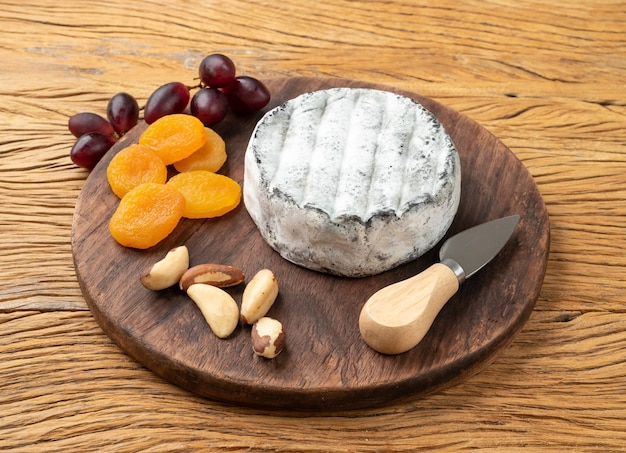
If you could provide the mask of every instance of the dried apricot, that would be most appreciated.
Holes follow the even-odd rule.
[[[221,136],[213,130],[209,128],[205,128],[207,132],[208,138],[206,144],[186,158],[174,163],[174,168],[180,172],[185,172],[199,170],[205,170],[213,172],[217,172],[223,165],[226,161],[227,157],[225,143]]]
[[[165,183],[167,179],[167,169],[164,163],[156,153],[146,146],[138,144],[133,144],[123,149],[114,156],[107,167],[107,178],[113,192],[121,199],[128,192],[140,184],[150,182],[161,184]]]
[[[150,147],[163,161],[165,165],[170,165],[187,157],[204,146],[208,139],[208,135],[202,122],[198,119],[191,115],[185,114],[172,114],[161,117],[147,127],[139,139],[139,143]]]
[[[109,228],[112,235],[117,242],[124,246],[141,249],[152,247],[168,236],[178,224],[185,210],[185,199],[181,193],[177,191],[175,187],[166,184],[144,183],[129,191],[121,200],[109,223]]]
[[[241,197],[241,187],[237,182],[226,176],[203,170],[198,170],[180,173],[170,178],[166,185],[177,189],[184,197],[186,201],[183,217],[190,218],[209,218],[221,216],[232,210],[239,205]]]

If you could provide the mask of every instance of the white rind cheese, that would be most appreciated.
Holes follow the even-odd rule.
[[[460,162],[454,144],[437,119],[416,101],[389,92],[370,89],[335,88],[301,95],[268,112],[256,126],[246,152],[243,197],[247,209],[265,241],[287,260],[310,269],[342,276],[359,277],[377,274],[419,257],[434,246],[445,234],[457,211],[461,191]]]

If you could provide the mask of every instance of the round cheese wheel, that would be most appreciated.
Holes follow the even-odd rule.
[[[353,88],[335,88],[303,94],[271,110],[256,124],[246,152],[243,194],[245,206],[265,241],[287,260],[310,269],[341,276],[362,277],[383,272],[420,256],[431,248],[445,235],[457,211],[461,191],[460,160],[454,144],[438,120],[420,104],[409,98],[381,90]]]

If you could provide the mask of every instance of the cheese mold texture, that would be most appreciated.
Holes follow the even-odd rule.
[[[340,276],[359,277],[377,274],[419,257],[434,246],[446,233],[457,211],[461,192],[460,160],[453,142],[435,116],[414,100],[386,91],[357,88],[334,88],[303,94],[267,112],[255,127],[246,152],[243,194],[245,206],[265,241],[285,259],[307,268]]]

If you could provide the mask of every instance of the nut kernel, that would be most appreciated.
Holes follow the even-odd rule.
[[[283,349],[285,345],[285,334],[281,323],[275,319],[267,317],[261,317],[253,326],[251,332],[251,336],[253,348],[255,354],[270,359],[276,357]]]
[[[236,267],[222,264],[207,263],[194,266],[190,268],[181,276],[179,286],[185,292],[191,285],[200,283],[214,286],[222,288],[236,285],[241,283],[245,280],[245,276],[242,270]]]
[[[168,252],[164,258],[152,265],[149,271],[140,278],[142,285],[147,288],[153,290],[160,290],[168,288],[176,284],[187,270],[189,266],[189,255],[187,247],[183,245],[172,249]]]
[[[197,283],[192,285],[187,289],[187,293],[200,309],[204,317],[212,331],[218,338],[225,338],[232,334],[237,326],[239,321],[239,309],[234,299],[224,290],[212,285]]]
[[[254,276],[246,286],[242,295],[241,318],[244,323],[253,324],[262,317],[265,316],[275,301],[279,291],[277,279],[272,271],[268,269],[262,269]]]

